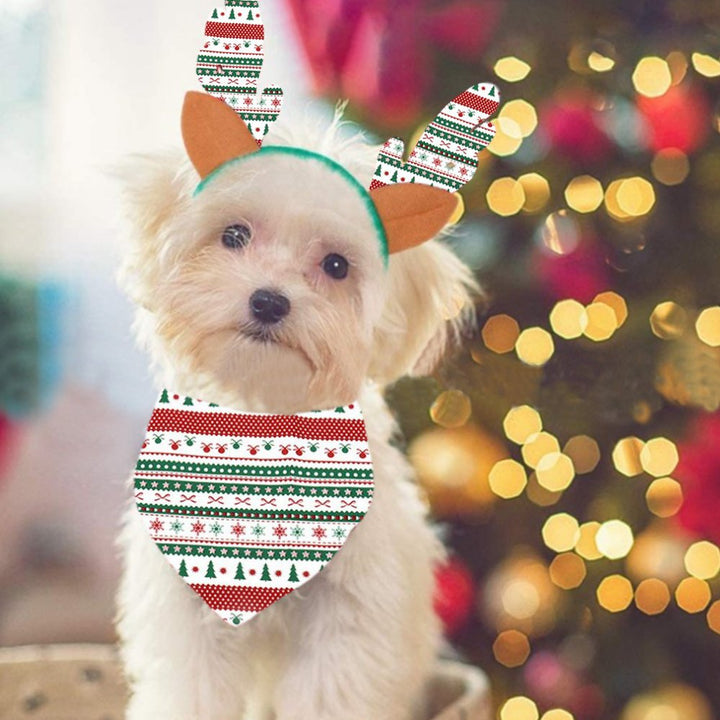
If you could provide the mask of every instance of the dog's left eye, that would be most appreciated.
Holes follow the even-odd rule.
[[[247,225],[239,224],[235,224],[225,228],[222,234],[222,241],[223,245],[231,249],[235,249],[245,247],[249,242],[252,234],[250,229]]]
[[[322,268],[326,274],[335,279],[343,279],[348,275],[349,263],[343,256],[335,253],[330,253],[322,260]]]

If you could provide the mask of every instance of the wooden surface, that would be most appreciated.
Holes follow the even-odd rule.
[[[34,720],[123,720],[126,689],[113,647],[104,645],[56,645],[0,648],[0,720],[22,720],[26,718]],[[450,662],[440,662],[429,689],[430,706],[422,720],[490,720],[491,715],[489,693],[485,676],[477,669]]]

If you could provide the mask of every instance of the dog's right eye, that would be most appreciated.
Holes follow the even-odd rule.
[[[247,225],[239,224],[235,224],[225,228],[222,234],[222,242],[224,246],[233,249],[245,247],[249,242],[252,234],[250,229]]]

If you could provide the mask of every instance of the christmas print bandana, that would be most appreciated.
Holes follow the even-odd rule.
[[[238,626],[315,576],[333,557],[368,510],[373,496],[373,471],[362,412],[358,403],[332,409],[287,415],[241,412],[163,390],[151,417],[134,473],[135,503],[152,538],[175,571],[226,622]]]

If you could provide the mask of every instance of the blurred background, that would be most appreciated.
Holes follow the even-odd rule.
[[[286,88],[285,120],[298,113],[330,117],[336,99],[349,98],[348,115],[379,141],[392,134],[414,139],[449,99],[480,79],[497,82],[503,97],[496,138],[481,158],[477,178],[462,190],[466,215],[448,242],[477,273],[486,291],[476,336],[430,379],[404,380],[388,389],[430,508],[452,556],[438,572],[437,605],[452,652],[489,673],[500,720],[710,720],[720,716],[720,247],[720,8],[711,0],[308,0],[264,0],[267,50],[264,78]],[[122,248],[115,169],[127,155],[180,144],[179,111],[184,91],[198,88],[194,64],[212,2],[167,0],[0,0],[0,646],[39,642],[112,641],[113,594],[119,567],[113,542],[126,488],[155,393],[144,359],[132,346],[130,307],[115,288],[114,274]]]

